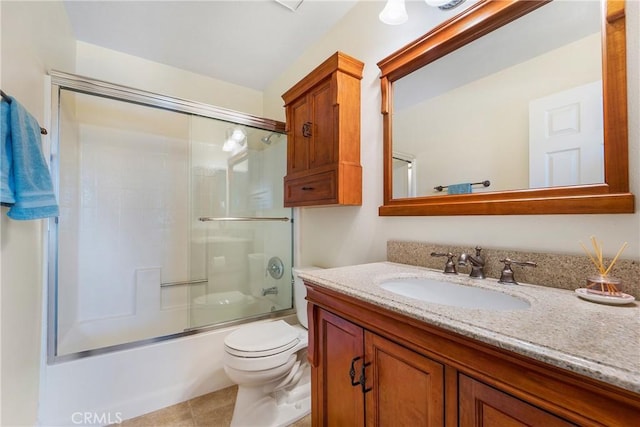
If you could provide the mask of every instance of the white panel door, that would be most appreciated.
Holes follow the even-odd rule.
[[[529,188],[575,185],[600,183],[604,181],[602,90],[602,81],[597,81],[531,101],[529,107]]]

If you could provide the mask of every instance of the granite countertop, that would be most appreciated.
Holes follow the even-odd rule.
[[[319,286],[337,291],[476,340],[480,341],[635,392],[640,394],[640,309],[637,302],[621,306],[610,306],[583,300],[571,291],[527,284],[509,285],[497,283],[496,279],[473,279],[465,275],[444,275],[441,271],[389,262],[382,262],[352,266],[300,272],[300,277]],[[448,306],[425,302],[389,292],[378,286],[381,281],[401,277],[425,277],[501,291],[527,300],[532,306],[527,309],[502,311]]]

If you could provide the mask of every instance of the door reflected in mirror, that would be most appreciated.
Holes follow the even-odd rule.
[[[593,1],[553,1],[393,82],[393,178],[393,199],[447,194],[447,189],[468,188],[475,193],[604,183],[604,148],[603,119],[601,5]],[[407,187],[409,175],[414,189]],[[491,186],[481,185],[490,180]],[[404,153],[400,159],[395,153]],[[409,165],[411,175],[406,174]]]
[[[416,174],[415,157],[403,153],[395,152],[393,154],[393,193],[396,198],[404,198],[416,196],[416,182],[414,178]]]

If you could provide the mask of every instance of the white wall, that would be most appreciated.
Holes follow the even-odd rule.
[[[386,256],[386,242],[390,239],[401,239],[439,243],[576,254],[582,253],[579,243],[594,235],[603,241],[608,256],[613,256],[624,240],[630,242],[623,257],[634,259],[640,258],[640,214],[596,215],[488,216],[434,217],[378,217],[378,208],[382,203],[382,123],[379,72],[376,63],[404,45],[420,36],[460,9],[448,13],[425,6],[423,2],[407,2],[409,22],[400,26],[386,26],[378,21],[378,14],[382,8],[382,2],[364,2],[357,4],[341,22],[316,44],[312,46],[265,91],[265,112],[266,116],[283,118],[282,101],[280,95],[335,51],[340,50],[365,62],[364,77],[362,81],[361,158],[363,169],[363,205],[359,207],[303,208],[300,213],[300,230],[299,263],[328,267],[384,260]],[[631,191],[637,195],[640,191],[639,155],[640,147],[639,74],[640,2],[627,2],[627,29],[629,116],[630,175]]]
[[[1,341],[2,355],[1,366],[2,412],[0,424],[4,426],[35,425],[37,416],[41,339],[42,284],[42,221],[16,221],[6,218],[7,209],[3,207],[0,214],[1,254]],[[0,84],[3,90],[14,97],[22,104],[45,126],[44,77],[48,68],[65,68],[73,71],[75,56],[75,45],[62,2],[4,2],[0,3],[2,40],[1,51],[2,63]]]
[[[263,97],[262,92],[200,75],[173,67],[104,48],[84,42],[77,42],[77,53],[76,74],[174,97],[196,101],[262,117],[263,103]]]

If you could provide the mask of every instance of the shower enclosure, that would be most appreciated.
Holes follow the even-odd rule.
[[[202,329],[288,313],[292,310],[292,210],[283,208],[283,177],[286,171],[286,140],[283,123],[196,103],[52,71],[54,110],[52,152],[52,170],[60,207],[60,216],[49,224],[49,361],[58,361],[197,332]]]

